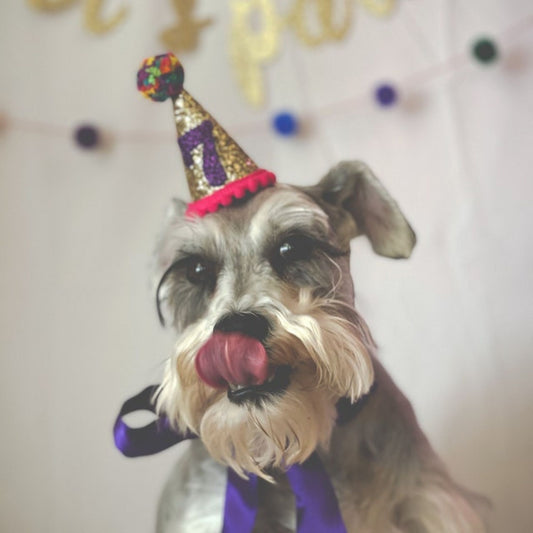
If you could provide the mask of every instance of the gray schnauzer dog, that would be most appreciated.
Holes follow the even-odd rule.
[[[486,531],[478,510],[480,498],[454,483],[421,430],[411,406],[376,358],[376,348],[366,323],[356,310],[350,267],[350,240],[365,234],[377,254],[393,258],[408,258],[416,242],[414,233],[395,202],[367,166],[359,162],[341,162],[315,186],[306,188],[275,184],[204,217],[184,217],[186,203],[175,201],[157,247],[158,299],[160,311],[179,332],[174,354],[168,359],[156,406],[177,430],[193,432],[201,437],[187,445],[161,497],[157,529],[159,533],[220,532],[222,522],[226,465],[241,474],[251,473],[259,476],[260,501],[254,532],[294,532],[296,521],[295,502],[284,472],[288,466],[302,462],[316,451],[330,477],[347,531],[355,533],[474,533]],[[338,423],[338,403],[342,400],[360,405],[356,414],[343,424]]]

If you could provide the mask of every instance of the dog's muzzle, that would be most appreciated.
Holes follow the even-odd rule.
[[[229,400],[235,403],[242,403],[249,400],[257,402],[263,398],[283,392],[288,386],[290,379],[290,368],[285,366],[274,367],[270,364],[264,342],[270,331],[270,325],[263,316],[253,313],[237,313],[225,317],[218,322],[211,337],[200,349],[195,360],[196,371],[203,382],[214,388],[227,388]]]

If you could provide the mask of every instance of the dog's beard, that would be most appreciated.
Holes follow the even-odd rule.
[[[373,370],[370,357],[373,343],[365,323],[351,306],[338,300],[312,298],[309,291],[300,291],[295,308],[291,310],[279,302],[265,299],[256,303],[253,310],[269,318],[274,327],[266,346],[271,364],[291,366],[291,381],[288,389],[281,394],[238,405],[230,402],[225,391],[214,389],[203,383],[196,373],[194,361],[199,349],[209,336],[213,328],[203,320],[185,330],[178,343],[174,357],[169,360],[157,400],[158,411],[167,415],[171,424],[183,431],[189,429],[198,434],[213,457],[244,476],[247,471],[268,479],[267,470],[272,467],[285,468],[293,464],[302,462],[319,446],[327,447],[336,416],[335,403],[340,397],[348,397],[353,402],[368,391],[373,381]]]
[[[239,406],[232,404],[225,396],[208,408],[202,419],[200,431],[204,443],[212,456],[217,460],[231,467],[240,474],[254,473],[264,478],[269,479],[267,471],[271,467],[286,467],[292,464],[302,462],[311,454],[318,444],[326,446],[335,416],[334,407],[328,394],[323,390],[316,390],[311,393],[299,384],[293,384],[282,396],[271,401],[267,401],[261,406],[250,404]]]

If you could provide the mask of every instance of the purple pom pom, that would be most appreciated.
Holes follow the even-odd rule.
[[[76,143],[83,149],[93,149],[97,147],[100,141],[100,136],[99,132],[97,128],[91,125],[81,125],[76,129],[74,134]]]
[[[398,97],[396,89],[392,85],[388,84],[382,84],[376,88],[375,93],[375,98],[379,105],[385,107],[393,106],[396,102]]]

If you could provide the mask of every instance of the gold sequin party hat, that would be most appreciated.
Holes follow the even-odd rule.
[[[220,208],[231,204],[234,200],[273,184],[276,179],[274,174],[258,167],[255,163],[200,104],[183,88],[184,74],[183,68],[178,59],[171,52],[146,59],[137,74],[137,87],[148,98],[160,102],[170,98],[173,104],[179,146],[181,151],[192,201],[188,206],[187,214],[203,216]]]

